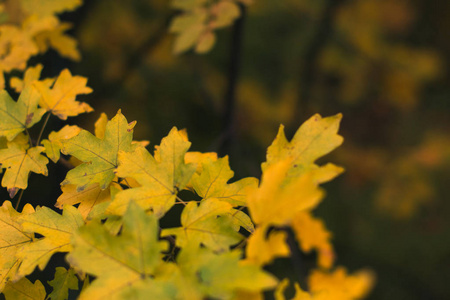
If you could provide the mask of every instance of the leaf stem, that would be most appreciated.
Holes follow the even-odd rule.
[[[15,210],[17,211],[18,209],[23,195],[24,189],[21,189],[20,192],[19,197],[15,206]]]
[[[187,202],[183,201],[182,199],[177,196],[176,195],[176,200],[180,201],[178,202],[181,203],[185,206],[187,205]]]
[[[43,132],[47,124],[51,114],[50,110],[48,113],[47,111],[47,115],[45,119],[45,120],[38,137],[36,144],[36,146],[38,146],[41,140]]]

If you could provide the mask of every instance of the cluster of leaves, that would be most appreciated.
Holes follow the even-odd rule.
[[[110,121],[104,113],[95,124],[95,135],[76,126],[66,126],[49,134],[47,139],[41,139],[48,120],[52,115],[62,120],[93,110],[88,104],[77,101],[78,95],[90,93],[86,78],[73,75],[64,69],[57,78],[40,79],[42,65],[37,65],[26,70],[22,79],[12,77],[11,84],[20,95],[15,102],[5,89],[0,92],[0,165],[4,171],[2,184],[13,198],[27,187],[30,173],[47,175],[49,159],[56,163],[64,159],[61,154],[70,155],[73,166],[61,184],[62,194],[55,202],[55,207],[63,209],[60,213],[48,207],[26,205],[18,212],[22,192],[18,197],[15,209],[10,201],[4,201],[0,209],[0,290],[7,299],[67,299],[69,290],[77,290],[83,281],[80,299],[127,299],[131,298],[182,299],[261,299],[263,291],[276,288],[275,297],[284,299],[284,291],[288,284],[286,279],[278,283],[278,279],[263,269],[276,258],[295,255],[287,240],[287,230],[292,230],[303,252],[316,251],[319,269],[312,271],[308,280],[308,293],[295,284],[297,299],[358,299],[368,293],[373,281],[371,273],[365,270],[349,276],[343,267],[334,269],[334,250],[330,241],[331,235],[312,213],[325,195],[319,185],[336,177],[344,170],[333,164],[317,165],[315,161],[342,144],[342,137],[337,134],[341,115],[324,118],[315,114],[299,128],[291,141],[286,140],[283,126],[267,152],[266,160],[262,166],[262,180],[251,177],[229,183],[234,174],[226,157],[219,158],[216,153],[189,152],[190,144],[185,131],[173,128],[152,154],[146,149],[147,141],[133,141],[133,132],[136,122],[129,123],[120,110]],[[38,279],[33,283],[27,278],[36,268],[44,270],[54,253],[66,253],[67,267],[56,267],[54,280],[48,282],[53,292],[47,295],[43,284]],[[23,1],[44,8],[46,3],[53,8],[52,14],[73,7],[80,1],[53,2],[55,1]],[[162,228],[159,220],[169,215],[179,217],[179,227]],[[39,136],[34,140],[28,130],[36,124],[42,124]],[[180,215],[174,208],[178,205],[184,205]]]
[[[8,73],[14,70],[19,70],[23,71],[27,66],[27,62],[32,56],[45,52],[51,47],[63,56],[73,60],[80,60],[80,55],[76,47],[76,40],[64,32],[71,28],[71,23],[60,22],[56,14],[69,10],[73,10],[81,4],[81,0],[66,0],[62,1],[52,0],[43,1],[25,0],[7,0],[0,5],[0,87],[2,90],[5,86],[4,73]]]
[[[241,10],[240,5],[249,5],[253,0],[194,0],[190,1],[178,0],[173,0],[170,5],[175,9],[182,12],[174,18],[171,24],[170,31],[177,34],[174,46],[174,53],[181,53],[194,47],[196,53],[206,53],[214,46],[216,38],[214,30],[229,26],[234,23],[235,20],[241,16]]]

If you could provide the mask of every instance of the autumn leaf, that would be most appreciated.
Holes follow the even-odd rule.
[[[15,144],[11,144],[7,149],[0,149],[0,158],[1,168],[7,168],[2,180],[2,186],[7,188],[8,191],[11,198],[15,196],[19,189],[26,189],[28,185],[28,177],[30,172],[42,174],[47,177],[48,171],[46,166],[48,163],[48,159],[40,154],[44,149],[44,147],[34,147],[27,149],[25,149],[19,145]]]
[[[14,88],[16,92],[20,93],[25,87],[26,86],[30,85],[35,81],[39,80],[43,66],[40,64],[35,65],[37,66],[27,68],[23,76],[23,80],[17,77],[12,77],[10,80],[10,84],[11,88]],[[53,84],[54,80],[52,79],[46,79],[42,81],[47,85],[50,86]]]
[[[291,225],[302,250],[307,253],[314,249],[316,249],[318,253],[318,266],[329,269],[333,265],[334,259],[334,252],[332,244],[330,243],[331,233],[327,231],[322,221],[313,217],[309,212],[300,212],[295,217]]]
[[[60,119],[65,120],[70,116],[76,116],[82,113],[94,111],[87,103],[76,101],[76,96],[80,94],[88,94],[92,92],[92,89],[86,86],[87,80],[86,78],[79,76],[72,76],[69,70],[65,69],[60,74],[51,89],[45,81],[38,81],[33,84],[42,96],[39,101],[39,105],[46,110],[59,117]]]
[[[205,160],[202,164],[202,170],[201,174],[195,174],[190,181],[197,194],[204,199],[216,199],[227,202],[235,206],[246,206],[248,194],[252,193],[257,187],[259,181],[255,178],[245,178],[231,184],[226,183],[233,177],[234,172],[230,169],[227,156],[216,160]]]
[[[373,286],[375,279],[373,272],[366,270],[359,271],[352,274],[348,274],[344,267],[339,267],[333,272],[327,272],[318,270],[314,270],[308,277],[308,281],[309,291],[314,295],[318,295],[317,299],[323,300],[328,299],[340,299],[344,300],[349,299],[360,299],[365,297],[369,293]],[[321,295],[327,295],[325,297]]]
[[[132,151],[134,148],[131,143],[135,122],[128,124],[126,119],[119,110],[116,116],[107,124],[104,138],[102,139],[96,137],[87,131],[83,130],[76,136],[70,139],[62,141],[63,147],[61,150],[64,154],[69,154],[84,162],[84,163],[71,170],[67,173],[66,178],[62,184],[72,184],[76,185],[79,192],[83,190],[94,183],[98,183],[101,189],[106,189],[115,177],[114,170],[118,165],[118,151]]]
[[[58,162],[60,157],[60,153],[62,146],[62,140],[66,140],[71,138],[79,134],[82,129],[77,126],[73,125],[73,126],[67,125],[57,132],[53,131],[49,134],[48,139],[41,140],[41,144],[45,147],[45,152],[48,158],[50,158],[54,163]]]
[[[17,102],[15,102],[5,90],[0,91],[0,136],[6,136],[9,141],[11,141],[21,132],[31,127],[39,121],[45,112],[45,110],[37,108],[40,97],[39,93],[35,89],[28,85],[21,93]]]
[[[74,205],[79,203],[78,209],[84,220],[86,220],[93,209],[97,205],[107,202],[111,200],[110,193],[110,188],[102,190],[97,182],[81,191],[77,191],[76,185],[69,184],[61,186],[62,194],[57,200],[55,207],[62,209],[66,205]]]
[[[119,151],[119,166],[116,171],[117,176],[124,178],[134,178],[142,187],[128,189],[118,193],[106,211],[110,214],[123,214],[130,201],[134,201],[145,209],[152,209],[157,217],[161,217],[174,205],[177,193],[185,187],[196,170],[196,165],[192,164],[186,164],[184,160],[185,154],[190,146],[190,142],[174,127],[167,137],[163,138],[160,145],[155,152],[155,156],[152,156],[144,147],[138,147],[132,152]]]
[[[217,254],[207,248],[202,248],[191,244],[187,247],[183,248],[178,256],[177,261],[183,275],[187,278],[195,278],[195,283],[198,287],[207,297],[203,298],[228,299],[237,291],[257,292],[275,287],[277,283],[276,278],[262,270],[259,266],[248,264],[243,264],[240,260],[242,254],[238,250]]]
[[[35,213],[24,216],[20,218],[24,232],[37,233],[44,237],[35,240],[31,243],[29,243],[20,248],[16,255],[22,262],[18,270],[15,278],[20,278],[33,272],[37,265],[41,271],[44,269],[53,254],[59,252],[68,252],[72,250],[70,242],[73,233],[84,223],[83,219],[77,209],[71,206],[65,206],[62,215],[46,207],[38,207]]]
[[[97,277],[81,294],[80,299],[117,299],[138,298],[139,293],[147,292],[146,298],[165,299],[170,297],[157,297],[159,293],[164,294],[166,290],[163,282],[158,288],[157,283],[152,277],[158,265],[163,263],[161,251],[166,250],[167,244],[158,241],[158,233],[159,229],[157,219],[152,215],[146,215],[144,211],[132,202],[123,218],[123,227],[121,233],[117,236],[111,235],[99,222],[92,222],[80,228],[73,238],[73,250],[67,258],[71,265]]]
[[[19,0],[23,9],[30,14],[35,14],[39,16],[39,17],[43,17],[56,14],[61,13],[65,11],[71,11],[73,10],[82,4],[82,0]]]
[[[281,226],[288,225],[295,217],[297,213],[314,208],[323,197],[323,191],[318,187],[311,173],[289,180],[286,184],[285,180],[289,169],[290,169],[293,161],[289,158],[272,165],[263,171],[262,180],[258,189],[250,195],[248,202],[249,212],[255,224],[276,225]]]
[[[259,226],[255,231],[247,240],[246,255],[246,261],[249,261],[257,265],[266,265],[271,263],[275,258],[280,257],[285,257],[290,255],[290,251],[288,246],[286,243],[287,236],[285,231],[272,231],[267,235],[267,227]]]
[[[68,58],[75,61],[79,61],[81,59],[81,55],[77,48],[77,40],[64,32],[72,28],[72,25],[69,23],[58,23],[52,30],[48,30],[40,32],[34,37],[34,39],[39,48],[40,52],[43,53],[47,52],[49,47],[51,47],[57,51],[61,56]]]
[[[34,284],[26,278],[23,278],[16,282],[9,282],[3,291],[6,300],[42,300],[46,299],[46,292],[43,284],[37,279]]]
[[[8,281],[15,276],[17,269],[21,262],[21,260],[16,257],[17,250],[24,245],[32,242],[34,235],[24,231],[21,224],[18,220],[22,215],[27,215],[33,213],[34,211],[33,207],[29,204],[25,205],[21,213],[17,212],[12,206],[10,201],[4,201],[2,206],[0,208],[0,291],[2,291]]]
[[[48,295],[48,299],[57,300],[67,300],[69,293],[69,289],[74,290],[78,290],[78,280],[73,269],[69,269],[67,270],[63,267],[56,267],[55,272],[55,276],[53,280],[48,282],[49,285],[53,287],[52,292]]]
[[[230,204],[225,202],[213,199],[209,199],[201,202],[199,206],[194,202],[189,202],[185,207],[181,215],[181,227],[162,230],[161,235],[164,236],[172,235],[176,236],[176,242],[179,247],[184,247],[188,244],[201,244],[216,251],[224,251],[228,250],[230,246],[236,244],[244,238],[236,231],[240,228],[234,228],[230,219],[226,217],[219,217],[228,213],[232,208]]]
[[[290,299],[293,300],[326,300],[327,295],[321,298],[315,297],[306,292],[301,289],[299,284],[295,282],[294,286],[295,290],[295,294],[293,298]],[[284,278],[278,285],[276,289],[274,294],[275,298],[275,300],[286,300],[284,293],[286,289],[289,285],[289,280],[288,278]]]
[[[316,179],[318,183],[324,182],[332,179],[341,173],[343,169],[339,167],[329,164],[325,166],[326,170],[316,170],[319,168],[314,162],[319,158],[327,154],[343,143],[343,138],[337,133],[342,115],[340,114],[330,117],[322,118],[320,115],[316,114],[300,126],[290,143],[286,138],[284,132],[284,128],[281,124],[277,137],[267,150],[267,157],[266,162],[262,164],[263,170],[278,162],[292,157],[292,166],[288,172],[288,177],[293,178],[297,177],[309,171],[314,170],[319,173]]]

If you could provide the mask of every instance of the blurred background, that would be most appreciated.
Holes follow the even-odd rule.
[[[315,113],[327,116],[342,112],[344,116],[340,132],[344,136],[345,144],[324,159],[345,167],[346,172],[336,180],[325,185],[327,196],[316,213],[333,233],[338,265],[344,265],[351,271],[367,266],[376,272],[377,283],[369,299],[450,299],[450,205],[448,190],[450,179],[450,112],[449,57],[450,0],[256,0],[242,11],[242,18],[232,26],[218,31],[216,43],[207,54],[198,54],[191,51],[177,55],[173,53],[174,35],[169,33],[169,24],[177,13],[167,0],[88,0],[79,10],[61,15],[61,19],[73,23],[71,33],[79,42],[82,59],[74,64],[51,51],[38,59],[45,66],[43,76],[54,76],[67,66],[74,74],[87,77],[94,93],[83,98],[96,112],[68,120],[91,131],[101,111],[112,117],[120,108],[129,121],[136,120],[135,140],[150,140],[151,148],[174,127],[187,128],[193,151],[213,151],[230,155],[230,163],[237,179],[249,176],[260,176],[260,164],[265,160],[265,150],[274,138],[280,124],[285,124],[288,137],[307,119]],[[42,192],[42,197],[54,202],[61,192],[57,188]],[[53,171],[45,182],[53,180],[57,187],[66,170]],[[33,176],[29,190],[42,186],[41,176]],[[279,273],[289,273],[289,262],[279,260]],[[314,255],[304,256],[306,275],[308,262],[314,262]],[[61,124],[53,120],[47,131],[59,129]]]

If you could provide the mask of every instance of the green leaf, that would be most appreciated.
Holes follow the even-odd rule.
[[[53,287],[53,291],[49,294],[48,299],[57,300],[67,300],[69,293],[69,289],[74,290],[78,290],[78,279],[75,275],[75,273],[73,269],[66,270],[64,267],[56,267],[55,276],[53,280],[48,282],[49,285]]]
[[[14,283],[10,282],[7,284],[3,292],[5,296],[6,300],[44,300],[46,297],[46,292],[44,287],[42,283],[37,279],[34,284],[26,278],[22,278],[20,281]]]
[[[99,183],[101,189],[106,189],[115,177],[114,170],[118,165],[118,152],[122,150],[125,151],[132,151],[135,147],[131,145],[134,125],[135,127],[135,122],[128,124],[126,119],[119,110],[116,116],[110,121],[107,124],[104,138],[102,139],[96,137],[87,131],[83,130],[76,136],[70,139],[62,141],[63,146],[61,151],[65,154],[69,154],[84,162],[84,163],[71,170],[67,173],[66,178],[62,184],[73,184],[77,186],[77,191],[81,191],[95,183]]]
[[[21,132],[37,123],[45,112],[45,110],[37,108],[39,102],[40,96],[36,89],[28,85],[21,93],[17,102],[15,102],[5,90],[0,91],[0,136],[6,136],[9,141],[11,141]]]
[[[20,277],[30,274],[34,270],[36,266],[39,266],[40,270],[44,269],[53,254],[59,252],[69,252],[72,248],[70,241],[73,233],[84,223],[82,216],[76,208],[72,206],[65,206],[62,215],[46,207],[38,207],[35,213],[24,216],[20,218],[24,231],[29,232],[34,232],[45,236],[25,245],[17,252],[17,257],[21,259],[22,263],[19,268],[15,278]]]

